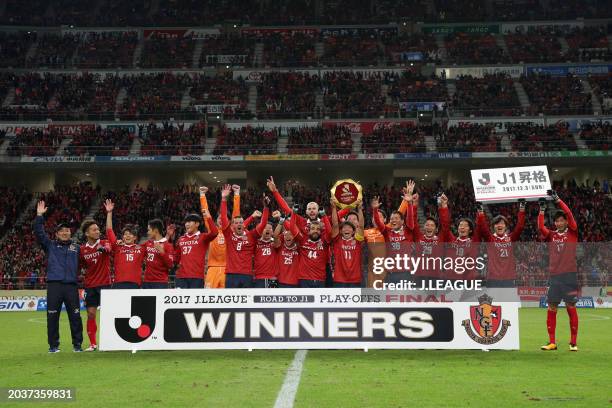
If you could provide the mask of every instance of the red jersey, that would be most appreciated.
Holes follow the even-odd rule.
[[[454,270],[445,269],[445,274],[448,279],[454,280],[463,279],[468,280],[477,278],[476,261],[480,251],[480,232],[478,228],[474,230],[472,236],[463,238],[454,236],[450,230],[450,214],[448,208],[439,208],[441,228],[441,236],[443,241],[447,243],[445,253],[447,258],[453,259]],[[456,260],[460,258],[469,258],[473,259],[473,266],[466,268]],[[480,213],[477,217],[481,218],[485,215]],[[477,220],[477,223],[483,221]]]
[[[284,243],[276,250],[277,254],[276,259],[278,274],[278,282],[287,285],[298,285],[299,282],[298,277],[299,269],[298,248],[296,244],[291,247],[286,247]]]
[[[320,237],[317,241],[313,241],[306,235],[298,230],[297,221],[297,217],[291,217],[290,230],[294,236],[298,244],[299,263],[298,280],[308,280],[325,281],[326,277],[326,268],[329,258],[329,236],[330,230],[323,231]]]
[[[518,241],[525,225],[525,211],[519,211],[517,224],[510,234],[506,233],[500,236],[491,232],[487,223],[485,217],[479,217],[478,222],[482,237],[484,242],[488,242],[487,247],[487,256],[488,260],[487,269],[487,280],[513,280],[517,278],[516,267],[516,263],[513,250],[513,242]]]
[[[362,255],[363,241],[359,241],[354,238],[346,239],[339,234],[332,240],[334,260],[335,261],[333,277],[334,282],[351,283],[361,283],[362,277]]]
[[[197,232],[191,235],[187,234],[180,237],[176,244],[176,248],[174,252],[175,261],[179,266],[176,274],[176,278],[204,279],[204,268],[207,251],[210,243],[218,234],[218,230],[211,217],[206,218],[208,233]]]
[[[444,261],[445,248],[440,235],[436,234],[429,236],[424,235],[421,231],[418,222],[416,212],[413,205],[409,203],[408,208],[407,216],[408,227],[411,231],[416,243],[415,248],[415,257],[421,257],[422,266],[416,270],[415,275],[421,277],[438,278],[442,277],[440,263]]]
[[[108,285],[112,284],[111,283],[110,255],[112,251],[112,248],[108,240],[98,240],[91,246],[88,242],[80,246],[80,266],[86,270],[84,282],[86,288],[90,288]],[[100,252],[98,248],[104,248],[104,252]]]
[[[565,273],[577,273],[576,250],[578,239],[578,235],[577,224],[570,210],[563,201],[559,201],[559,205],[566,215],[568,223],[568,227],[564,232],[554,231],[547,229],[544,224],[544,214],[538,214],[538,228],[546,243],[548,241],[549,261],[549,273],[552,275],[557,275]]]
[[[384,238],[386,243],[386,257],[391,258],[395,258],[398,254],[403,257],[404,254],[411,256],[413,252],[413,236],[407,225],[407,217],[402,225],[398,230],[394,230],[385,224],[384,223],[380,215],[379,211],[374,211],[374,219],[377,229],[380,231]],[[388,270],[388,272],[407,272],[396,268]]]
[[[146,252],[144,280],[146,282],[157,282],[168,283],[168,274],[174,263],[174,247],[164,238],[158,241],[149,240],[144,244]],[[160,253],[155,247],[155,243],[160,243],[164,249],[164,254]]]
[[[260,222],[254,230],[246,231],[240,236],[236,235],[230,226],[230,222],[227,217],[227,202],[223,199],[220,207],[221,226],[226,244],[226,274],[232,274],[253,275],[253,258],[255,251],[256,242],[268,220],[269,211],[268,207],[264,209]]]
[[[264,241],[260,238],[256,243],[254,263],[254,279],[271,279],[276,278],[278,271],[276,264],[276,252],[274,249],[274,240]]]
[[[142,283],[142,266],[144,259],[145,251],[143,246],[137,244],[125,245],[127,244],[119,245],[117,243],[116,237],[112,229],[107,229],[107,235],[112,247],[113,258],[114,262],[115,276],[114,283],[125,282],[132,282],[141,285]]]

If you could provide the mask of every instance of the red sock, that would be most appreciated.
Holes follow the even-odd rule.
[[[91,345],[96,345],[96,339],[97,327],[96,320],[94,319],[88,319],[87,322],[87,332],[90,342]]]
[[[570,342],[572,345],[576,345],[578,329],[578,316],[577,312],[576,307],[566,307],[569,318],[571,338]]]
[[[555,343],[556,318],[556,316],[557,312],[555,311],[548,310],[547,317],[547,328],[549,336],[549,343]]]

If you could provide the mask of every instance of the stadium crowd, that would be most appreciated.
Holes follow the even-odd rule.
[[[223,22],[229,22],[241,24],[286,25],[321,24],[374,24],[410,20],[430,22],[468,22],[488,20],[493,21],[558,20],[572,20],[578,18],[606,18],[612,16],[605,0],[591,0],[584,2],[572,2],[551,3],[528,0],[516,2],[495,2],[495,7],[489,7],[487,0],[472,0],[468,2],[453,0],[412,0],[408,1],[382,0],[371,2],[349,0],[335,1],[322,1],[320,7],[315,7],[308,1],[284,1],[273,3],[261,3],[254,0],[243,1],[239,4],[228,2],[196,2],[189,0],[163,0],[153,3],[144,1],[124,2],[117,0],[104,0],[94,14],[90,5],[68,0],[55,1],[51,7],[43,0],[34,0],[25,5],[18,0],[7,0],[5,12],[0,17],[0,23],[11,25],[36,25],[57,26],[62,25],[95,26],[209,26]],[[31,10],[42,10],[36,14]]]

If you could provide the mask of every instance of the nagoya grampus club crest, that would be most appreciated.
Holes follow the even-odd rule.
[[[509,320],[502,320],[502,307],[498,306],[492,305],[493,298],[485,294],[478,298],[479,305],[475,306],[470,306],[470,319],[463,320],[462,323],[469,337],[476,342],[482,344],[494,344],[504,337],[510,324]]]

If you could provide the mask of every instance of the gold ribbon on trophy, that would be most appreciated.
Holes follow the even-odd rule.
[[[355,208],[359,202],[361,202],[363,197],[362,192],[362,186],[357,182],[352,179],[343,179],[337,181],[331,189],[331,200],[334,205],[341,209],[348,208]]]

